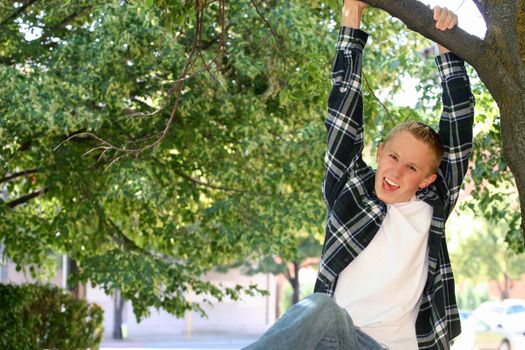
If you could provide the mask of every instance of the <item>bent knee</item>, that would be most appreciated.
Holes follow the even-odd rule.
[[[308,306],[325,309],[336,307],[338,308],[339,307],[333,298],[328,295],[329,294],[323,293],[315,293],[304,299],[303,300]]]

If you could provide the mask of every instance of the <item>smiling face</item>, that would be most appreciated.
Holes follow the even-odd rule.
[[[385,143],[379,145],[377,153],[377,169],[375,181],[375,188],[376,196],[386,204],[399,203],[408,201],[414,196],[418,189],[426,187],[432,183],[436,178],[435,169],[436,160],[433,151],[429,145],[419,140],[407,131],[400,131]]]

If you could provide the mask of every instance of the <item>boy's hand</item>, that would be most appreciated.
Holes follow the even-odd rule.
[[[452,29],[454,27],[458,24],[458,17],[453,11],[449,10],[445,7],[435,6],[433,10],[434,10],[434,19],[436,22],[436,28],[439,30],[444,31],[448,29]],[[439,44],[438,45],[440,55],[445,53],[450,51]]]
[[[434,19],[436,22],[436,28],[444,32],[446,29],[451,29],[458,24],[458,17],[453,11],[449,10],[445,7],[441,8],[440,6],[435,6],[433,10],[434,10]]]
[[[368,7],[368,4],[362,1],[354,0],[344,0],[342,11],[342,25],[346,27],[350,27],[356,29],[360,29],[361,17],[364,9]]]

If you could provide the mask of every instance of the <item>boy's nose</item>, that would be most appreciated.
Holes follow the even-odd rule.
[[[403,168],[399,165],[397,165],[392,168],[392,176],[393,176],[398,179],[399,178],[402,176]]]

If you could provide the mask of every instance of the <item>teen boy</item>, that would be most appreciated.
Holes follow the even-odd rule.
[[[327,205],[326,233],[319,273],[314,294],[294,306],[256,342],[245,349],[389,349],[394,350],[449,349],[451,340],[461,332],[454,292],[454,283],[447,250],[444,230],[445,222],[457,200],[461,184],[468,167],[468,160],[471,150],[474,101],[463,61],[442,47],[436,60],[443,87],[443,107],[438,134],[425,124],[414,122],[404,123],[394,128],[377,150],[377,171],[367,167],[361,156],[363,145],[363,107],[361,89],[362,52],[368,35],[359,29],[362,12],[368,6],[362,1],[344,0],[343,17],[332,74],[333,87],[328,101],[328,116],[325,123],[328,131],[328,146],[325,158],[326,174],[323,184],[323,195]],[[457,17],[450,11],[436,7],[433,11],[437,29],[445,30],[457,25]]]

